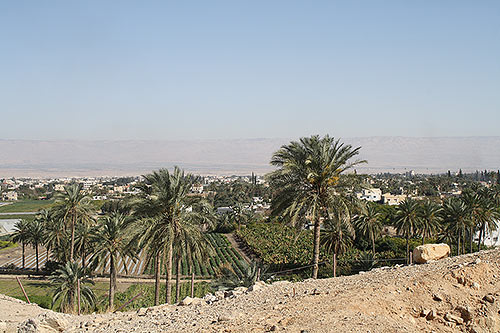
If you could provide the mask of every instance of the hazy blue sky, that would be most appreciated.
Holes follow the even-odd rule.
[[[148,139],[294,137],[316,133],[345,137],[390,135],[415,136],[453,136],[500,135],[500,1],[386,1],[290,1],[88,1],[16,1],[0,1],[0,138],[53,139]]]

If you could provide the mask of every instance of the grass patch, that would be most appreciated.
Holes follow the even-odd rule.
[[[0,220],[4,219],[21,219],[30,220],[28,221],[34,220],[35,216],[35,214],[14,214],[10,215],[0,215]]]
[[[12,204],[0,206],[0,213],[24,212],[35,212],[41,209],[49,208],[54,205],[54,199],[50,200],[25,200],[13,202]]]
[[[35,303],[44,308],[51,309],[52,293],[53,288],[48,280],[35,280],[21,279],[21,281],[31,302]],[[26,300],[16,280],[14,279],[0,279],[0,293],[25,301]],[[104,282],[96,282],[95,286],[91,286],[98,299],[106,296],[108,291],[108,283]]]

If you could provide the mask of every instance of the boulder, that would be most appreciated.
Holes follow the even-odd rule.
[[[201,304],[206,301],[203,300],[205,299],[197,298],[192,298],[188,296],[187,296],[178,304],[182,306],[197,305]]]
[[[427,263],[430,261],[437,260],[448,257],[450,254],[450,247],[446,244],[442,243],[440,244],[427,244],[418,246],[414,249],[413,254],[413,260],[415,263],[422,264]]]

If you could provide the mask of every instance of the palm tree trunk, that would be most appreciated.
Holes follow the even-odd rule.
[[[155,273],[155,289],[154,304],[155,306],[159,305],[160,291],[160,281],[161,277],[160,275],[161,271],[160,262],[160,251],[158,251],[155,255],[155,261],[154,265]]]
[[[22,268],[25,269],[25,244],[23,240],[22,243]]]
[[[479,233],[478,246],[478,250],[479,252],[480,248],[482,237],[483,232],[482,227],[481,227],[479,231],[480,231]]]
[[[38,244],[35,244],[35,248],[36,254],[35,252],[36,258],[36,272],[39,272],[39,257],[38,248]]]
[[[459,230],[458,237],[457,251],[457,255],[460,255],[460,244],[461,234]]]
[[[74,253],[75,234],[75,220],[76,216],[73,214],[72,218],[71,227],[71,238],[70,255],[70,261],[73,261]]]
[[[166,278],[166,303],[170,305],[171,299],[171,290],[172,270],[172,257],[173,253],[172,244],[170,244],[169,247],[167,257]]]
[[[192,268],[192,266],[190,267],[191,275],[191,298],[195,297],[194,296],[194,272]]]
[[[178,256],[177,261],[176,280],[176,303],[180,301],[180,286],[181,288],[180,281],[181,261],[181,258],[182,257]]]
[[[375,241],[373,236],[372,238],[372,247],[373,255],[375,255]]]
[[[470,229],[469,234],[470,232],[469,237],[470,244],[470,249],[469,253],[472,253],[473,251],[473,228],[471,225]]]
[[[320,241],[320,221],[321,220],[317,219],[314,224],[314,229],[313,250],[313,265],[312,278],[315,279],[317,278],[319,269],[319,263]]]
[[[114,302],[115,287],[116,283],[115,268],[114,259],[113,255],[110,255],[110,276],[109,295],[109,306],[108,310],[111,311],[113,310]]]
[[[86,266],[86,262],[85,259],[86,255],[85,250],[85,246],[86,245],[82,244],[82,267],[85,271]]]
[[[409,264],[409,232],[406,236],[406,264]]]

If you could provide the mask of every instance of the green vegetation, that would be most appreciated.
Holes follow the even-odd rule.
[[[302,266],[307,265],[311,262],[312,252],[312,243],[313,235],[311,230],[306,230],[298,231],[297,229],[283,225],[279,223],[255,223],[240,229],[236,234],[251,248],[253,252],[259,256],[265,264],[276,267]]]
[[[28,212],[36,212],[42,209],[48,209],[54,205],[54,200],[23,200],[19,201],[16,201],[8,205],[4,205],[0,206],[0,213]]]
[[[138,294],[142,293],[142,295],[132,302],[124,307],[121,311],[134,310],[143,307],[149,307],[154,305],[154,296],[155,292],[153,284],[133,284],[124,291],[116,293],[115,298],[115,302],[116,308],[118,308]],[[211,292],[211,285],[207,282],[198,282],[194,284],[194,297],[202,297]],[[190,295],[190,282],[185,282],[181,283],[180,292],[180,300]],[[106,296],[102,296],[97,303],[101,304],[98,308],[103,312],[105,308],[102,304],[106,304],[107,300]],[[160,291],[161,295],[166,293],[164,284],[162,285]],[[172,292],[170,303],[175,301],[175,297]]]

